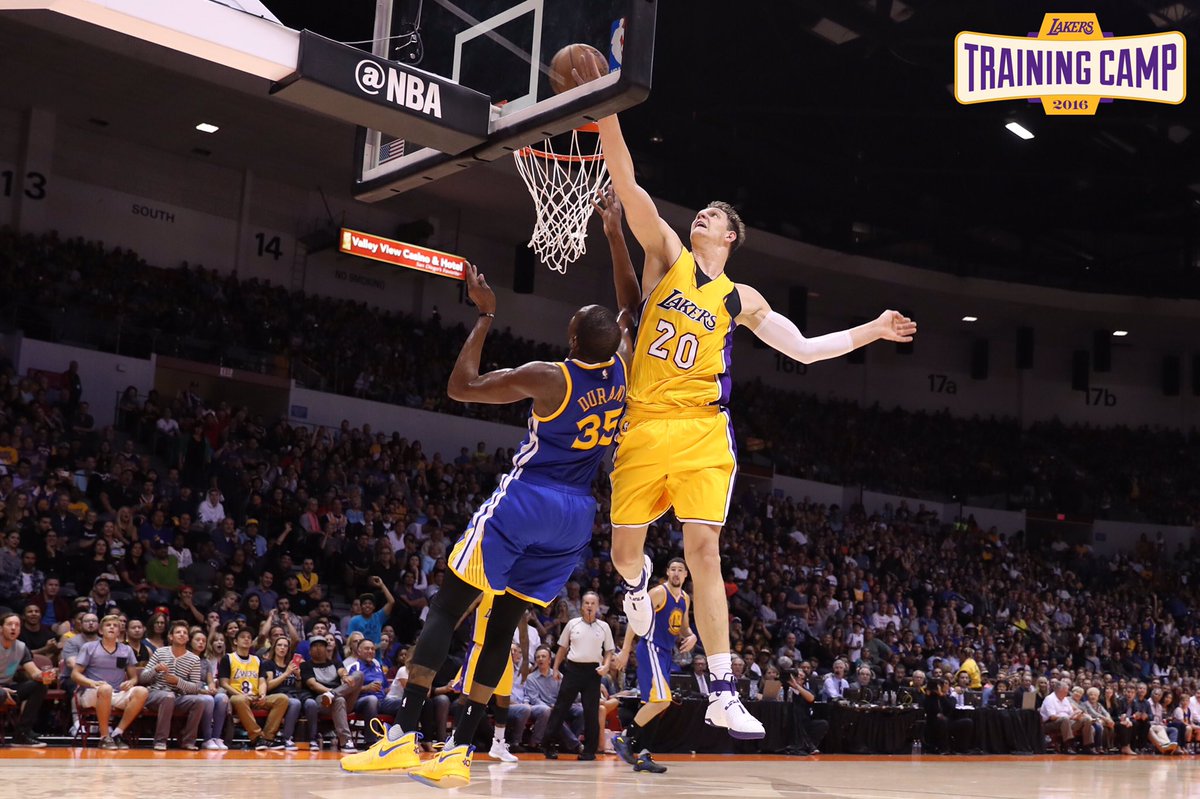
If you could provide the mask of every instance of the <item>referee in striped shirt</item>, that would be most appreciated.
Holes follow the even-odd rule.
[[[180,737],[181,749],[192,751],[198,750],[196,738],[201,724],[206,731],[211,725],[214,701],[212,696],[201,693],[203,686],[199,657],[188,650],[189,626],[186,621],[178,620],[171,624],[169,635],[169,646],[160,647],[153,652],[147,665],[140,674],[139,684],[151,686],[145,707],[155,709],[157,716],[154,749],[160,751],[166,750],[174,714],[178,711],[187,711],[187,719]]]
[[[600,734],[598,713],[601,693],[601,678],[607,671],[615,648],[611,630],[607,623],[597,619],[599,596],[590,590],[582,596],[581,616],[568,622],[558,640],[559,647],[555,658],[554,671],[556,675],[561,671],[562,679],[560,690],[549,720],[547,737],[545,743],[545,756],[550,759],[557,758],[557,744],[558,732],[577,695],[581,695],[585,733],[583,752],[579,755],[579,760],[594,760]]]

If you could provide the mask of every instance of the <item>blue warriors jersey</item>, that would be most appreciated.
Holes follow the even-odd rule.
[[[513,478],[557,485],[585,488],[591,486],[601,462],[618,431],[618,424],[624,411],[626,395],[626,366],[618,354],[612,360],[590,365],[574,359],[559,363],[566,379],[567,389],[562,405],[548,416],[541,417],[531,410],[526,437],[513,461]]]
[[[667,588],[664,604],[656,609],[652,620],[651,627],[646,639],[651,642],[657,647],[664,650],[671,650],[675,648],[677,639],[687,627],[688,601],[688,595],[681,591],[679,599],[674,598]]]

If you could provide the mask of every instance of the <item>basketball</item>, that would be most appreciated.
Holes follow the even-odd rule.
[[[560,94],[579,85],[572,71],[574,68],[584,75],[588,58],[593,59],[598,66],[601,75],[608,74],[608,63],[604,55],[594,47],[584,44],[575,43],[568,45],[557,52],[550,63],[550,82],[555,93]]]

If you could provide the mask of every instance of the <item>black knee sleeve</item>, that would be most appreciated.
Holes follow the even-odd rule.
[[[464,581],[451,571],[447,571],[442,587],[432,600],[427,618],[410,658],[409,667],[418,666],[437,672],[445,661],[458,622],[481,592]]]
[[[496,597],[493,604],[484,644],[477,663],[474,678],[476,683],[486,686],[497,686],[511,657],[511,646],[513,634],[527,606],[527,602],[512,595],[505,594]]]

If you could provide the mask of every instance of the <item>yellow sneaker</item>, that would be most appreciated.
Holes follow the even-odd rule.
[[[365,751],[343,757],[340,762],[343,770],[350,772],[361,772],[403,770],[414,768],[420,764],[417,742],[421,736],[413,731],[402,735],[394,741],[388,736],[392,731],[399,732],[400,728],[396,726],[389,728],[377,719],[372,719],[372,729],[379,737],[378,741]]]
[[[474,746],[460,745],[444,751],[434,759],[429,760],[408,772],[410,777],[429,786],[446,789],[464,787],[470,784],[470,769]]]

